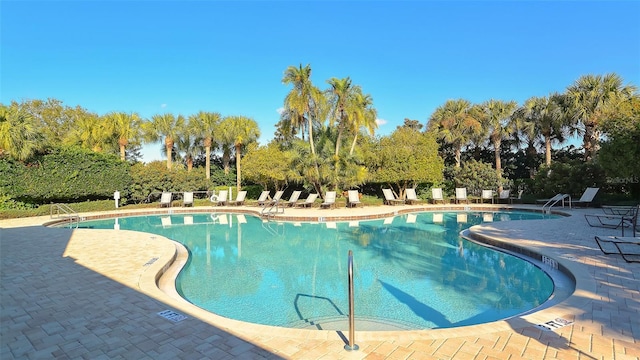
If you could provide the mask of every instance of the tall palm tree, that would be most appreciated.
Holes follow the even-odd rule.
[[[31,156],[40,149],[43,139],[41,130],[36,120],[31,114],[16,103],[13,103],[9,106],[0,105],[0,155],[7,153],[11,156],[21,161],[27,160]]]
[[[180,138],[185,120],[182,115],[178,115],[177,117],[170,113],[166,113],[161,115],[154,115],[149,123],[147,123],[146,136],[149,141],[157,141],[161,138],[164,138],[167,157],[167,169],[172,169],[172,151],[175,141]]]
[[[494,148],[496,172],[499,180],[499,191],[502,191],[502,175],[501,158],[500,154],[502,141],[509,137],[513,137],[517,130],[512,120],[512,116],[517,108],[517,103],[514,101],[504,101],[491,99],[481,105],[483,111],[481,121],[482,125],[488,132],[490,141]]]
[[[481,131],[481,126],[480,122],[474,115],[472,111],[472,104],[468,101],[464,99],[459,99],[455,100],[448,100],[434,111],[429,120],[427,128],[431,131],[434,131],[437,137],[450,144],[454,147],[456,164],[455,166],[459,168],[461,164],[461,156],[462,148],[468,144],[473,135]]]
[[[293,87],[290,92],[286,95],[284,104],[285,110],[290,113],[290,117],[294,122],[299,124],[305,122],[308,132],[308,138],[311,152],[315,157],[315,148],[313,134],[314,122],[319,121],[316,117],[318,109],[322,100],[322,92],[311,83],[311,68],[309,64],[303,67],[300,63],[299,67],[289,66],[286,70],[282,80],[285,85],[292,85]]]
[[[221,115],[216,112],[207,112],[201,111],[197,114],[189,117],[189,127],[195,136],[202,138],[205,149],[206,157],[206,178],[210,179],[210,156],[215,134],[219,127],[221,120]]]
[[[561,105],[561,95],[555,93],[547,97],[532,97],[526,100],[523,106],[518,109],[514,115],[517,120],[525,121],[530,124],[533,134],[539,135],[543,140],[545,148],[545,160],[547,165],[551,164],[551,149],[552,142],[556,141],[561,143],[564,142],[567,132],[566,130],[568,125],[566,116]]]
[[[202,153],[201,139],[197,137],[197,135],[192,132],[192,128],[187,124],[183,124],[184,127],[181,131],[181,135],[175,142],[176,151],[184,160],[187,167],[187,171],[190,172],[193,168],[194,159],[200,154]]]
[[[566,94],[571,106],[571,112],[575,120],[582,124],[583,128],[583,137],[584,157],[586,161],[592,159],[597,152],[599,145],[601,131],[600,127],[602,122],[609,112],[611,108],[616,106],[620,101],[625,101],[632,96],[636,90],[636,87],[631,85],[623,85],[621,77],[614,73],[610,73],[603,76],[599,75],[585,75],[581,77],[573,84],[567,88]]]
[[[333,77],[326,82],[331,86],[327,91],[329,107],[330,107],[330,117],[329,115],[330,126],[334,126],[337,122],[337,137],[335,147],[335,156],[339,156],[339,151],[342,140],[342,135],[345,129],[353,127],[352,122],[354,121],[353,96],[356,87],[352,86],[352,80],[348,77],[341,79]]]
[[[363,94],[360,88],[358,87],[353,95],[354,115],[353,121],[351,121],[351,129],[354,134],[351,148],[349,154],[353,155],[357,141],[358,135],[361,128],[367,131],[372,136],[373,136],[378,125],[376,121],[377,117],[377,111],[373,106],[373,98],[368,94]]]
[[[142,120],[138,113],[132,112],[133,113],[117,112],[112,112],[106,115],[107,124],[107,128],[114,133],[118,140],[119,151],[121,160],[124,161],[126,158],[126,153],[125,149],[131,140],[137,141],[141,134],[141,126]]]
[[[241,185],[241,153],[243,146],[248,144],[257,140],[260,135],[260,131],[257,123],[253,119],[242,116],[232,116],[224,119],[221,126],[225,129],[229,137],[233,139],[233,144],[235,149],[236,165],[237,191],[240,191]]]

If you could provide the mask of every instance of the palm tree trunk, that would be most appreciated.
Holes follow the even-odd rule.
[[[354,150],[357,142],[357,138],[358,134],[356,133],[354,137],[350,151],[349,155],[353,155]]]
[[[210,179],[210,149],[212,140],[211,137],[207,137],[204,141],[205,147],[206,157],[205,161],[206,173],[206,179]]]
[[[545,149],[546,161],[546,165],[549,166],[551,165],[551,138],[547,136],[545,136]]]
[[[126,157],[125,147],[124,145],[120,145],[120,157],[122,161],[125,161]]]
[[[498,179],[498,193],[502,192],[503,188],[502,181],[501,160],[500,154],[501,148],[501,142],[499,141],[495,141],[494,144],[495,159],[495,163],[496,171]]]
[[[172,155],[173,141],[171,138],[167,137],[165,141],[167,156],[167,169],[171,170],[172,166]]]
[[[455,159],[456,163],[455,167],[458,168],[460,168],[461,164],[461,147],[457,147],[455,151]]]
[[[237,175],[236,173],[237,183],[237,193],[240,191],[241,187],[241,166],[240,162],[241,150],[242,145],[240,144],[236,144],[235,149],[236,147],[236,169]]]

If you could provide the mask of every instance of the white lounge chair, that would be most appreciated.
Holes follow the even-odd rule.
[[[390,189],[382,189],[384,197],[385,197],[384,204],[389,205],[404,204],[405,200],[395,197],[392,190]]]
[[[296,204],[298,200],[301,193],[301,191],[293,191],[293,192],[290,197],[286,202],[284,202],[283,206],[292,207],[294,207]]]
[[[160,203],[160,207],[171,207],[172,203],[172,193],[170,192],[163,192],[161,196]]]
[[[193,192],[184,192],[183,195],[183,207],[189,206],[193,206],[194,202],[194,196]]]
[[[579,200],[575,201],[572,202],[572,205],[577,206],[583,205],[584,206],[588,206],[593,200],[599,190],[599,188],[589,187],[584,192]]]
[[[416,192],[414,188],[407,188],[405,192],[406,194],[406,203],[411,204],[415,204],[420,202],[421,201],[417,196]]]
[[[432,188],[432,203],[441,202],[444,204],[445,201],[444,200],[442,188]]]
[[[501,203],[503,200],[505,203],[509,201],[510,197],[510,190],[506,189],[508,190],[503,190],[499,192],[497,200],[497,203]]]
[[[493,205],[494,201],[494,194],[493,190],[482,190],[481,197],[479,200],[479,202],[484,203],[486,199],[487,200],[490,200]]]
[[[336,192],[337,191],[327,191],[325,195],[325,197],[324,201],[321,205],[321,208],[335,208]]]
[[[309,194],[307,198],[302,202],[297,204],[297,206],[304,207],[313,207],[313,205],[315,202],[318,196],[317,192],[312,194]]]
[[[267,202],[267,204],[272,205],[276,204],[276,203],[280,202],[282,196],[284,192],[285,191],[279,190],[281,191],[276,191],[276,192],[272,200]]]
[[[218,195],[217,197],[217,201],[216,205],[219,206],[223,206],[227,204],[228,191],[226,190],[221,190]]]
[[[356,207],[360,205],[361,206],[363,205],[360,200],[359,193],[357,190],[349,190],[348,193],[348,198],[347,207]]]
[[[465,203],[469,203],[469,201],[467,197],[467,193],[466,188],[456,188],[455,191],[456,195],[455,199],[456,203],[465,202]]]
[[[258,199],[257,198],[257,203],[259,206],[263,206],[269,199],[269,197],[270,191],[266,190],[267,191],[262,191],[262,192]]]
[[[247,192],[247,191],[242,190],[244,191],[239,191],[236,197],[236,200],[232,201],[228,201],[227,205],[240,206],[244,204]]]

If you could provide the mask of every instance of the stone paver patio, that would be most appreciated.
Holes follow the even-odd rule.
[[[332,331],[274,328],[226,319],[199,309],[180,298],[171,287],[172,280],[185,260],[184,252],[171,241],[156,235],[128,231],[52,228],[41,225],[52,220],[45,217],[0,221],[0,359],[115,359],[409,359],[640,359],[640,263],[627,263],[618,255],[603,255],[595,244],[594,235],[619,235],[621,230],[588,227],[584,213],[602,213],[599,209],[563,209],[569,216],[558,219],[487,223],[471,228],[472,235],[488,241],[520,247],[548,257],[575,275],[576,290],[569,298],[553,306],[530,314],[492,323],[457,328],[415,331],[356,331],[356,342],[361,350],[350,352],[345,350],[342,334]],[[414,206],[372,206],[355,209],[287,209],[284,215],[290,219],[369,218],[421,210],[446,210],[452,206]],[[213,211],[208,207],[132,211],[122,210],[99,214],[80,214],[85,217],[128,213]],[[537,325],[558,318],[574,322],[553,331],[544,331]],[[185,320],[173,323],[157,314],[167,309],[185,316]],[[227,208],[234,211],[257,212],[258,207]],[[488,209],[492,205],[471,205]]]

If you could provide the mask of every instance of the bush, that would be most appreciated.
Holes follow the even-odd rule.
[[[0,187],[5,195],[17,204],[22,202],[24,206],[54,202],[73,202],[111,198],[115,189],[127,189],[131,183],[131,178],[129,174],[129,164],[121,161],[114,155],[97,153],[75,147],[54,149],[50,153],[38,156],[32,163],[26,164],[0,159],[0,167],[5,175],[0,183]]]
[[[536,175],[533,184],[533,192],[540,198],[548,198],[560,193],[565,193],[569,194],[573,197],[579,198],[587,187],[600,187],[602,192],[605,192],[606,179],[605,174],[601,166],[594,162],[583,162],[579,160],[574,160],[566,162],[555,162],[548,166],[542,166]]]
[[[447,167],[445,170],[445,192],[450,194],[454,193],[456,187],[465,187],[469,195],[480,196],[482,189],[497,189],[499,185],[499,180],[496,171],[491,164],[471,160],[464,163],[462,167],[458,168],[454,167]],[[502,186],[509,189],[508,182]]]
[[[149,201],[155,201],[163,191],[167,191],[179,193],[186,191],[204,191],[225,189],[231,186],[235,186],[235,173],[231,172],[225,175],[222,169],[213,171],[209,180],[206,179],[206,175],[203,168],[196,168],[190,172],[185,169],[176,168],[171,170],[167,170],[165,162],[161,161],[157,161],[147,164],[137,163],[131,167],[132,184],[129,195],[125,202],[139,203]]]

